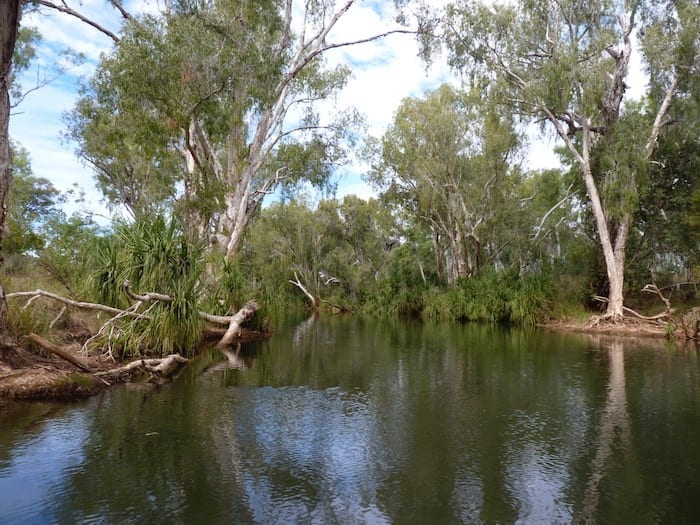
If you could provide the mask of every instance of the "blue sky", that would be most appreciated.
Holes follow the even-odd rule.
[[[92,74],[101,54],[111,49],[112,41],[103,34],[72,17],[44,9],[41,13],[23,17],[22,24],[37,27],[44,38],[37,61],[21,79],[24,89],[35,86],[37,77],[48,76],[62,49],[69,47],[85,55],[85,61],[81,66],[71,68],[56,80],[30,93],[14,111],[10,123],[11,137],[29,151],[34,174],[49,179],[59,190],[66,191],[76,185],[86,193],[87,204],[66,206],[68,212],[89,210],[104,215],[108,214],[94,185],[92,171],[78,160],[75,154],[75,144],[67,142],[61,136],[65,129],[62,115],[73,107],[77,96],[80,79]],[[452,78],[445,64],[437,61],[428,71],[417,56],[417,45],[410,35],[393,35],[382,40],[349,48],[335,50],[327,56],[330,63],[345,63],[353,68],[353,79],[336,100],[339,107],[354,106],[365,115],[370,133],[378,137],[386,130],[401,100],[408,96],[418,96]],[[332,42],[348,41],[386,31],[391,25],[390,8],[394,0],[375,1],[359,2],[346,13],[328,40]],[[116,33],[119,29],[122,19],[106,0],[68,0],[67,4]],[[372,196],[372,191],[360,178],[368,168],[357,161],[339,171],[338,197],[351,193],[364,197]],[[552,144],[539,141],[537,150],[527,155],[529,165],[538,168],[553,165],[555,161],[551,151]],[[158,9],[158,1],[124,1],[125,7],[132,12]]]

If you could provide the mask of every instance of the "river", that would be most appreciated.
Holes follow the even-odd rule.
[[[11,403],[0,407],[0,523],[206,523],[317,524],[394,523],[700,523],[700,366],[697,349],[644,339],[599,338],[484,325],[436,325],[413,322],[386,323],[349,317],[323,317],[286,323],[267,341],[244,346],[237,355],[225,360],[215,349],[203,353],[174,383],[161,386],[136,384],[114,387],[89,400],[67,403]]]

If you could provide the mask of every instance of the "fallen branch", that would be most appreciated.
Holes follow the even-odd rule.
[[[158,301],[167,303],[171,303],[173,300],[171,296],[155,292],[149,292],[138,294],[131,290],[129,281],[125,281],[124,288],[128,296],[133,299],[140,302],[147,302]],[[213,323],[223,325],[230,324],[232,320],[232,316],[224,316],[211,314],[199,311],[198,315],[200,319]]]
[[[138,294],[131,290],[130,284],[127,280],[123,286],[128,296],[137,302],[125,310],[96,303],[84,302],[72,300],[54,293],[39,289],[27,292],[15,292],[6,295],[7,299],[17,297],[30,297],[24,307],[28,307],[31,303],[39,297],[45,297],[76,308],[101,311],[113,315],[102,326],[96,335],[89,339],[82,348],[86,353],[88,344],[103,334],[108,326],[113,326],[114,322],[125,317],[141,320],[150,320],[154,319],[147,313],[159,302],[170,303],[174,300],[169,295],[153,292]],[[229,346],[236,337],[240,336],[241,325],[258,310],[259,306],[255,300],[251,300],[238,312],[231,316],[214,315],[204,312],[198,312],[198,317],[211,323],[229,326],[219,344],[220,347]],[[154,303],[143,313],[136,312],[143,304],[149,302]],[[64,313],[65,307],[57,317]]]
[[[45,297],[81,309],[94,310],[101,311],[121,317],[125,316],[137,319],[152,320],[150,316],[133,311],[130,309],[125,310],[104,305],[99,303],[95,303],[76,301],[45,290],[38,289],[33,291],[19,292],[15,292],[6,294],[7,299],[18,297],[31,297],[25,307],[39,297]],[[168,295],[151,292],[143,294],[135,294],[129,287],[129,282],[124,284],[125,289],[130,297],[141,302],[157,301],[166,302],[172,302],[172,298]],[[224,316],[211,314],[204,312],[198,312],[198,316],[203,320],[222,325],[230,324],[233,316]]]
[[[30,333],[27,337],[28,339],[42,348],[72,364],[77,367],[86,372],[92,372],[88,365],[79,358],[70,353],[40,336],[34,333]]]
[[[131,374],[141,369],[149,372],[153,375],[159,378],[168,378],[184,364],[188,362],[188,359],[178,354],[172,354],[163,358],[139,359],[121,367],[96,373],[95,375],[99,377],[108,377],[113,378],[118,377],[124,374]]]
[[[669,318],[673,312],[673,308],[662,313],[652,316],[645,316],[628,307],[623,306],[623,312],[628,313],[637,318],[642,320],[649,321],[660,321],[665,318]],[[605,304],[610,300],[606,297],[596,295],[592,297],[595,300]],[[600,317],[604,318],[605,316]]]
[[[108,313],[116,315],[120,314],[139,319],[150,319],[150,317],[135,312],[131,312],[97,303],[84,302],[72,300],[54,293],[39,289],[38,290],[23,292],[15,292],[6,294],[7,299],[18,297],[30,297],[30,299],[25,307],[38,297],[43,296],[68,305],[81,309],[102,311]]]
[[[249,318],[256,313],[259,308],[258,303],[254,300],[252,300],[247,303],[233,316],[230,319],[229,327],[224,335],[217,345],[218,348],[224,348],[230,346],[234,339],[240,336],[241,330],[241,325]]]

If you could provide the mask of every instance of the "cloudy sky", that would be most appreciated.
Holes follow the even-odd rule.
[[[83,54],[86,59],[82,65],[68,69],[64,74],[26,96],[11,117],[10,132],[13,139],[29,151],[34,174],[49,179],[59,190],[68,191],[75,185],[85,191],[89,208],[99,214],[107,214],[94,185],[91,170],[80,163],[75,154],[75,145],[62,139],[64,128],[62,115],[72,109],[76,99],[80,80],[91,76],[102,52],[109,52],[113,42],[100,32],[72,17],[43,9],[41,13],[23,17],[21,25],[38,27],[43,39],[38,59],[20,81],[25,91],[35,86],[41,79],[53,77],[53,65],[63,62],[63,50],[70,48]],[[419,96],[451,78],[448,68],[439,62],[427,71],[417,55],[417,46],[410,35],[392,35],[382,40],[333,52],[329,59],[346,63],[353,68],[353,78],[338,100],[339,106],[356,106],[365,116],[371,133],[377,137],[384,132],[401,100],[408,96]],[[328,41],[333,42],[352,40],[384,32],[392,26],[389,10],[393,2],[388,0],[357,3],[345,15]],[[69,5],[114,32],[119,33],[121,18],[106,0],[67,0]],[[371,189],[360,180],[366,166],[355,164],[343,169],[340,174],[338,196],[353,193],[363,196],[371,195]],[[555,161],[549,143],[538,141],[538,146],[528,157],[528,165],[537,168],[551,166]],[[130,0],[122,2],[130,12],[159,9],[157,0],[138,1]],[[85,208],[73,205],[68,211]],[[386,13],[380,13],[381,6],[386,6]]]

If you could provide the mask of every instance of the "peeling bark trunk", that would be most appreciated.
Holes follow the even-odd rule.
[[[590,123],[587,119],[583,124],[581,158],[580,163],[583,173],[584,181],[593,213],[599,238],[603,252],[609,284],[609,300],[606,315],[613,317],[623,317],[623,311],[624,267],[625,249],[628,226],[624,224],[626,217],[620,226],[614,248],[611,238],[610,231],[598,189],[592,173],[590,157],[592,133],[590,129]]]

